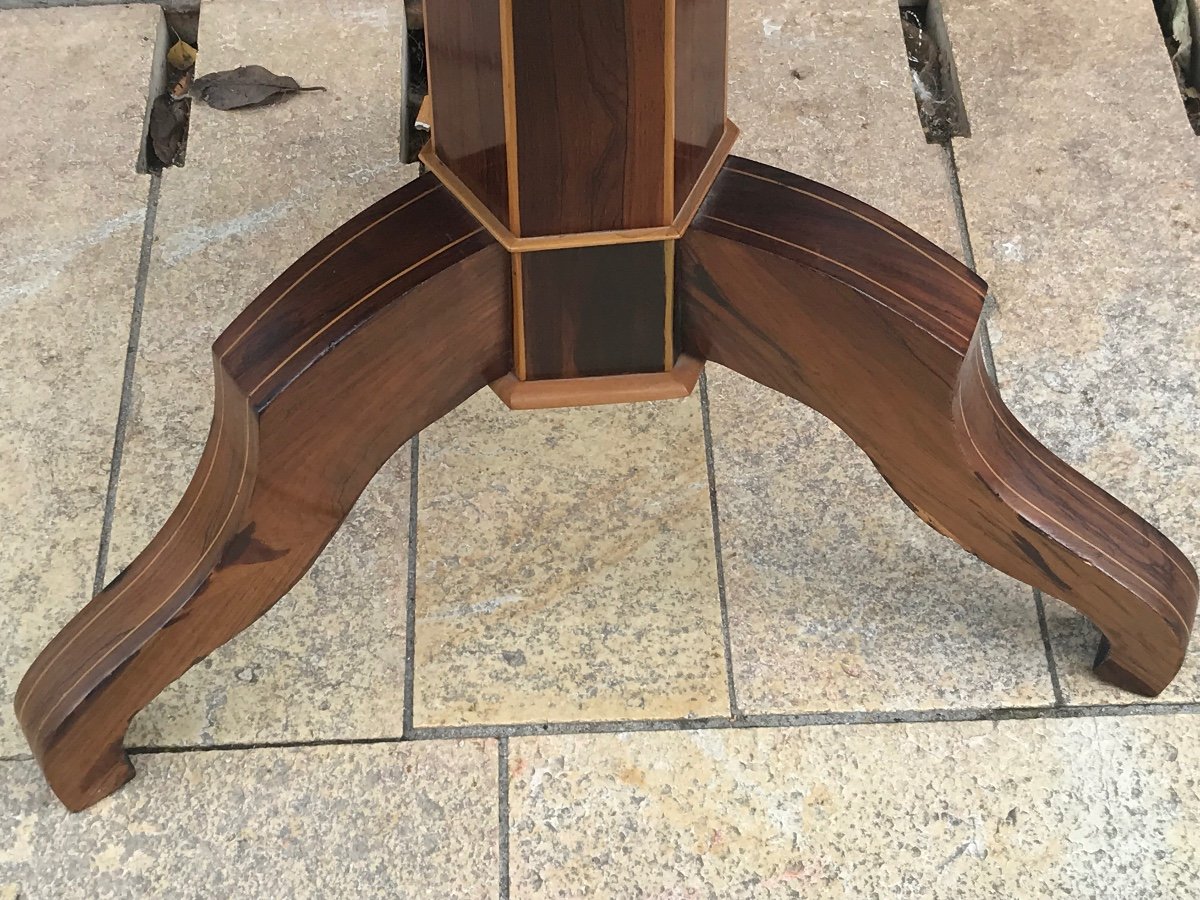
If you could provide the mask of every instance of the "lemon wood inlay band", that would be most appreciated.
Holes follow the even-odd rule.
[[[125,584],[72,636],[49,662],[32,684],[26,696],[26,704],[44,674],[76,640],[94,627],[122,596],[137,583],[144,574],[152,570],[155,563],[179,535],[195,510],[214,468],[222,433],[223,419],[218,421],[211,464],[192,503],[165,544],[138,573]],[[482,232],[483,228],[478,228],[468,234],[446,245],[386,280],[348,306],[291,353],[250,391],[247,401],[284,367],[343,318],[391,284],[458,245]],[[249,465],[250,453],[245,452],[239,481],[224,521],[193,567],[179,584],[166,594],[166,598],[132,629],[125,633],[128,638],[165,608],[196,572],[207,556],[224,537],[225,529],[238,507]],[[67,695],[106,663],[121,646],[119,641],[82,674],[66,693]],[[38,730],[42,729],[65,699],[66,694],[39,723]],[[250,439],[250,424],[253,418],[252,410],[248,408],[246,414],[246,446],[248,452]],[[398,211],[394,209],[360,231],[356,238]],[[289,291],[311,274],[318,266],[314,266],[292,284]],[[224,380],[218,379],[217,409],[221,409],[221,386]],[[348,245],[353,238],[340,245],[338,250]],[[331,252],[323,261],[331,257]]]
[[[1080,540],[1103,558],[1111,562],[1141,583],[1162,600],[1163,605],[1184,629],[1185,635],[1190,635],[1191,629],[1174,605],[1158,587],[1110,553],[1104,550],[1041,507],[1032,499],[1015,488],[999,474],[983,452],[972,434],[964,411],[961,417],[966,435],[981,459],[995,478],[1018,500],[1065,532]],[[976,353],[977,364],[976,369],[992,413],[1008,433],[1017,438],[1016,434],[996,405],[992,396],[991,383],[980,354]],[[1094,506],[1098,505],[1093,497],[1081,493],[1081,499]],[[1024,448],[1037,458],[1037,453],[1022,442]],[[1131,527],[1127,521],[1122,523],[1127,527]]]
[[[773,241],[782,245],[794,248],[859,277],[895,297],[907,305],[915,309],[951,334],[961,339],[964,343],[969,344],[971,338],[938,317],[923,306],[859,270],[809,248],[741,224],[710,215],[705,220],[714,222]],[[956,349],[945,342],[944,338],[916,320],[903,315],[899,310],[882,302],[879,298],[869,297],[872,301],[900,315],[908,321],[951,349]]]

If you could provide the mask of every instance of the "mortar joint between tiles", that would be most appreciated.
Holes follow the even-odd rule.
[[[412,734],[414,727],[415,659],[416,627],[416,604],[418,501],[420,448],[420,434],[413,437],[410,443],[410,452],[407,566],[407,580],[405,610],[405,657],[403,703],[402,734],[407,737]]]
[[[93,595],[100,593],[106,579],[109,550],[122,462],[132,405],[133,389],[145,299],[150,269],[156,218],[161,191],[161,175],[151,174],[130,319],[123,375],[112,448],[93,583]]]
[[[500,736],[497,742],[498,768],[498,861],[499,865],[498,880],[498,892],[500,900],[508,900],[510,893],[510,790],[509,761],[509,740],[507,736]]]
[[[198,745],[169,745],[129,747],[129,754],[147,755],[387,745],[431,741],[496,740],[503,748],[502,764],[507,772],[509,741],[520,738],[655,732],[680,732],[883,725],[949,724],[1091,718],[1200,715],[1200,701],[1170,701],[1155,703],[1109,704],[984,708],[950,708],[798,713],[750,713],[735,717],[595,721],[423,727],[415,729],[410,737],[388,736]]]
[[[167,13],[192,13],[198,11],[202,0],[0,0],[0,11],[55,8],[76,8],[139,5],[150,5],[159,6]]]
[[[715,454],[712,436],[710,397],[708,389],[707,373],[702,372],[699,385],[703,435],[714,545],[714,554],[719,608],[720,612],[726,683],[730,715],[736,719],[740,715],[736,690],[729,611],[720,527],[719,504],[715,471]]]
[[[1033,594],[1049,673],[1056,707],[1063,707],[1067,705],[1062,687],[1050,634],[1044,598],[1041,592],[1035,588]]]

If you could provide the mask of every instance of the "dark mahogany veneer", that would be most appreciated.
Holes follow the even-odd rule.
[[[489,383],[515,409],[686,396],[705,360],[712,360],[815,408],[848,433],[917,516],[989,564],[1081,610],[1104,632],[1097,674],[1132,691],[1154,696],[1182,665],[1196,608],[1197,575],[1185,557],[1149,524],[1045,450],[1009,413],[984,369],[978,325],[987,286],[954,258],[874,209],[802,177],[727,155],[737,130],[725,121],[725,0],[427,0],[433,127],[427,173],[342,226],[289,268],[237,318],[215,344],[215,414],[206,449],[182,502],[150,545],[69,623],[32,664],[15,697],[18,718],[53,791],[73,810],[93,804],[133,776],[123,744],[129,721],[170,682],[256,620],[296,583],[328,542],[373,474],[407,440]]]

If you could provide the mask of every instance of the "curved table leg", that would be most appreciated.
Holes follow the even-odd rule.
[[[1197,607],[1197,576],[1187,558],[1152,526],[1048,452],[1007,411],[984,369],[977,326],[987,286],[957,261],[890,218],[831,189],[769,167],[733,157],[681,244],[678,283],[685,352],[710,359],[805,403],[831,419],[865,451],[896,492],[926,522],[996,568],[1065,601],[1090,618],[1106,636],[1096,664],[1099,676],[1130,690],[1154,696],[1170,682],[1182,664]]]
[[[510,258],[430,175],[389,196],[329,236],[284,273],[221,336],[213,347],[217,380],[214,420],[203,456],[182,501],[150,545],[55,637],[27,672],[16,694],[17,716],[52,789],[69,808],[78,811],[112,792],[134,774],[122,744],[129,722],[165,686],[260,617],[302,576],[332,536],[374,473],[406,440],[511,368]]]

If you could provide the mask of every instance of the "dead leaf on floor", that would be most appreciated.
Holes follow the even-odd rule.
[[[168,167],[176,164],[179,158],[185,142],[188,116],[188,103],[173,100],[169,95],[163,94],[156,98],[151,109],[149,125],[149,136],[154,154],[163,167]]]
[[[184,72],[171,88],[169,94],[175,100],[180,100],[186,97],[190,92],[193,79],[193,70],[189,70]]]
[[[192,93],[214,109],[227,110],[265,105],[272,103],[299,92],[327,90],[322,86],[302,87],[293,77],[276,75],[262,66],[253,65],[225,71],[206,74],[193,82]]]
[[[197,49],[179,39],[169,50],[167,54],[167,63],[176,70],[186,70],[194,66],[197,58]]]

